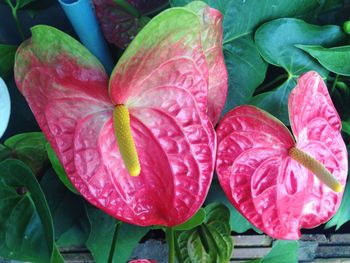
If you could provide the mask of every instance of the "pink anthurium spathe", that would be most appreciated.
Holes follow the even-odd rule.
[[[32,38],[21,46],[16,56],[15,77],[18,87],[28,102],[40,126],[57,154],[74,186],[87,200],[107,213],[121,220],[138,225],[157,225],[172,226],[183,223],[193,215],[203,203],[211,182],[214,166],[216,147],[216,141],[214,129],[207,115],[207,102],[209,71],[205,54],[202,48],[202,25],[198,15],[184,8],[176,8],[167,10],[152,20],[136,37],[122,56],[113,72],[108,85],[108,78],[100,63],[82,46],[73,39],[58,30],[44,26],[39,26],[32,29]],[[136,151],[138,158],[134,158]]]
[[[208,104],[208,115],[214,126],[217,124],[226,101],[228,86],[228,75],[225,64],[222,49],[223,30],[222,25],[222,15],[218,10],[211,8],[204,3],[199,1],[195,1],[188,4],[186,7],[198,14],[202,21],[202,44],[204,53],[207,61],[209,72]]]
[[[240,106],[226,114],[220,123],[217,130],[218,142],[218,149],[216,169],[220,182],[226,194],[233,205],[255,226],[274,238],[285,239],[300,239],[300,228],[313,228],[330,219],[335,213],[340,204],[343,193],[342,189],[346,181],[348,165],[346,148],[340,133],[341,127],[341,121],[334,107],[322,78],[315,72],[308,72],[299,78],[298,83],[291,93],[289,99],[289,115],[294,138],[286,127],[271,115],[253,106]]]

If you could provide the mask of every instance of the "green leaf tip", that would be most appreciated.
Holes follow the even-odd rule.
[[[343,30],[346,34],[350,34],[350,21],[347,21],[343,23]]]

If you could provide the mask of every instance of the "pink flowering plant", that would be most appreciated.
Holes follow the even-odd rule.
[[[348,6],[344,1],[291,1],[253,0],[249,1],[133,0],[0,0],[0,12],[5,17],[0,26],[0,258],[42,263],[69,262],[69,251],[77,247],[89,251],[93,261],[99,263],[147,263],[162,262],[225,263],[235,258],[234,235],[247,232],[267,235],[277,240],[264,258],[253,258],[251,262],[298,262],[299,240],[306,231],[316,233],[325,231],[348,233],[350,228],[348,172],[348,153],[350,145],[350,61]],[[148,248],[147,254],[139,251],[153,240],[157,245]]]

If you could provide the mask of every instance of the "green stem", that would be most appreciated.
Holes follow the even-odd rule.
[[[16,1],[16,5],[14,6],[10,0],[6,0],[6,2],[11,9],[12,14],[13,18],[15,21],[17,29],[22,39],[23,42],[25,39],[24,33],[18,18],[17,10],[18,10],[20,2],[18,1]]]
[[[116,247],[118,237],[120,226],[122,223],[118,221],[116,221],[116,223],[113,237],[108,258],[108,263],[113,263],[114,252]]]
[[[339,76],[338,74],[337,74],[334,81],[333,82],[331,89],[331,95],[334,93],[335,89]]]
[[[168,259],[168,263],[174,263],[175,261],[175,233],[174,229],[169,227],[170,228],[166,228],[166,237],[168,245],[169,250]]]
[[[278,76],[278,77],[262,86],[258,88],[257,88],[256,92],[260,93],[268,89],[272,86],[284,79],[287,79],[288,77],[288,75],[286,74],[285,74]]]
[[[17,9],[12,9],[12,14],[16,24],[17,29],[22,39],[23,42],[25,40],[25,36],[23,30],[19,21],[17,13]]]

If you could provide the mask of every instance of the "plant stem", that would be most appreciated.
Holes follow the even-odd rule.
[[[170,227],[166,229],[166,237],[168,245],[169,250],[168,259],[168,263],[174,263],[175,261],[175,233],[173,228]]]
[[[114,233],[111,245],[109,254],[108,259],[108,263],[113,263],[114,252],[116,247],[117,240],[119,232],[120,226],[122,223],[118,221],[116,221]]]
[[[337,73],[335,79],[333,82],[331,89],[331,95],[334,93],[335,89],[339,76]]]
[[[17,9],[12,9],[12,14],[16,24],[17,29],[21,37],[22,41],[26,40],[25,39],[24,33],[18,18],[17,11]]]
[[[21,37],[22,41],[26,40],[25,39],[24,33],[18,18],[18,14],[17,13],[19,6],[20,2],[18,1],[16,1],[16,5],[14,6],[10,0],[6,0],[6,2],[11,9],[12,14],[13,18],[15,21],[17,29]]]

